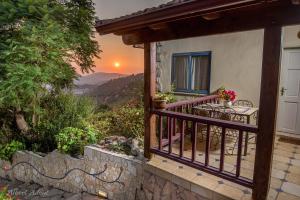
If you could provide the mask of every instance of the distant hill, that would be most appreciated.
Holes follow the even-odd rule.
[[[112,79],[118,78],[126,76],[128,76],[124,74],[112,73],[97,72],[92,74],[79,77],[79,79],[74,81],[74,84],[77,85],[100,85]]]
[[[73,89],[74,94],[81,95],[87,93],[91,90],[98,86],[103,84],[111,80],[122,77],[127,76],[129,75],[114,73],[110,73],[98,72],[92,74],[79,77],[79,79],[74,81],[75,86],[74,91]]]
[[[88,95],[93,97],[97,100],[98,104],[106,104],[111,106],[120,105],[125,103],[132,99],[142,98],[141,97],[143,90],[144,78],[143,74],[138,74],[136,75],[132,75],[116,79],[111,80],[97,87],[96,87],[89,92]]]

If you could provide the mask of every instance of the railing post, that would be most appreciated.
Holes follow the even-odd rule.
[[[278,92],[280,72],[280,64],[281,42],[281,26],[271,25],[266,27],[264,33],[263,57],[262,70],[261,87],[260,96],[259,117],[258,126],[259,132],[257,136],[257,141],[254,174],[254,181],[253,198],[256,200],[262,200],[267,199],[268,191],[269,189],[272,166],[273,148],[275,136],[276,117],[278,97]]]
[[[156,52],[156,44],[154,43],[145,43],[144,46],[144,124],[145,128],[144,139],[144,156],[149,159],[151,158],[150,148],[157,143],[156,139],[155,130],[155,116],[151,114],[152,100],[155,94],[156,82],[155,80],[156,76],[155,56]]]

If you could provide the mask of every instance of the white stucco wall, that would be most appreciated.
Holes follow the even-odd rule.
[[[222,86],[232,89],[236,91],[240,99],[248,99],[252,101],[258,106],[259,98],[262,58],[263,36],[263,30],[254,30],[256,31],[251,31],[235,33],[215,35],[211,36],[190,38],[186,39],[168,41],[162,42],[161,57],[161,63],[158,64],[162,67],[162,85],[164,91],[170,91],[171,75],[171,61],[173,53],[191,52],[208,51],[212,51],[211,72],[211,86],[210,90],[213,91]]]
[[[191,52],[208,51],[212,51],[211,76],[211,86],[210,90],[213,91],[222,86],[236,91],[238,95],[238,99],[247,99],[252,101],[257,106],[259,106],[261,76],[262,58],[263,44],[264,30],[259,30],[217,35],[176,40],[162,42],[160,57],[161,61],[158,65],[161,69],[161,81],[163,91],[170,91],[171,81],[171,61],[173,53]],[[300,47],[300,40],[297,36],[297,34],[300,30],[300,25],[296,26],[283,27],[283,48],[290,47]]]

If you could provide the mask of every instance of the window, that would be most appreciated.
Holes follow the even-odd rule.
[[[195,53],[185,53],[173,54],[172,67],[172,83],[174,86],[176,92],[184,92],[204,94],[209,94],[210,84],[210,79],[211,57],[211,52],[199,52]]]

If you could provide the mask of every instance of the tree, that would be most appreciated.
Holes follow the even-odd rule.
[[[35,126],[38,120],[38,114],[41,112],[40,103],[41,98],[49,93],[54,94],[58,93],[63,89],[71,87],[74,79],[77,75],[73,65],[79,66],[83,73],[92,71],[94,65],[93,58],[98,56],[100,52],[98,44],[94,39],[94,25],[96,17],[92,0],[71,0],[67,1],[45,0],[0,0],[0,109],[5,110],[14,114],[18,128],[25,136],[29,131],[31,126]]]

